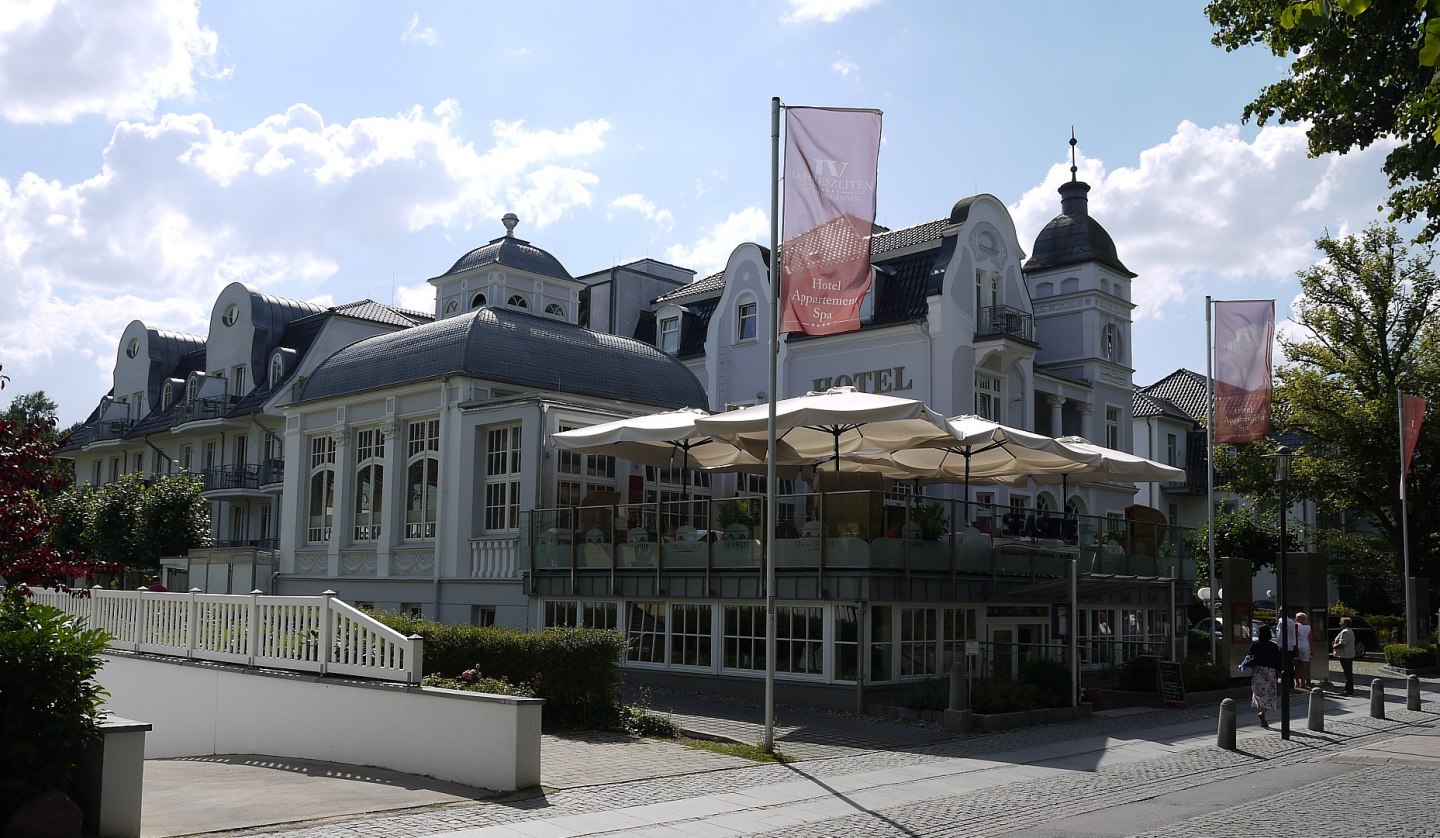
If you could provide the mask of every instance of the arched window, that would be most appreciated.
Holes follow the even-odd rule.
[[[386,439],[382,429],[365,429],[356,434],[356,488],[354,502],[354,541],[369,541],[378,540],[382,533],[384,490],[384,464]]]
[[[556,303],[550,303],[546,308],[546,314],[562,319],[566,316],[564,308],[560,305]]]
[[[135,358],[138,354],[139,342],[137,338],[132,338],[128,343],[126,349],[126,355],[130,358]]]
[[[445,304],[444,311],[445,314],[455,314],[458,310],[458,302],[452,299]]]
[[[309,518],[307,532],[307,543],[323,543],[329,541],[333,523],[335,474],[334,469],[336,445],[333,437],[328,434],[311,438],[309,482]]]
[[[438,496],[439,434],[439,419],[409,422],[407,452],[407,499],[405,539],[426,539],[435,537]]]
[[[222,315],[222,322],[226,327],[233,326],[238,320],[239,309],[238,305],[232,303],[226,307]]]
[[[270,363],[269,376],[269,384],[272,388],[277,385],[283,377],[284,371],[284,358],[281,353],[277,352],[272,355]]]
[[[477,293],[472,298],[470,308],[473,309],[486,305],[486,296],[482,293]]]
[[[511,307],[522,309],[528,309],[528,301],[522,294],[514,294],[509,297],[507,304]]]

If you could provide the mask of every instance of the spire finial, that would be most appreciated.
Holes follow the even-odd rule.
[[[1075,135],[1074,127],[1072,126],[1071,136],[1069,143],[1071,150],[1071,165],[1070,170],[1072,177],[1072,182],[1077,181],[1076,149],[1077,141]]]
[[[505,227],[507,231],[506,236],[513,236],[513,232],[519,221],[518,217],[513,213],[506,213],[502,218],[502,223]]]

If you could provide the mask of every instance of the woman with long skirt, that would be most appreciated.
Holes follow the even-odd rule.
[[[1281,665],[1280,649],[1272,640],[1272,628],[1268,625],[1259,626],[1257,639],[1253,641],[1248,652],[1249,664],[1252,671],[1252,705],[1256,708],[1261,726],[1265,728],[1269,727],[1266,715],[1267,711],[1279,710],[1278,675]]]

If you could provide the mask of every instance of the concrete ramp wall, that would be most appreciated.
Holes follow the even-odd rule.
[[[385,768],[495,790],[512,790],[537,785],[540,780],[540,736],[542,700],[340,679],[114,652],[108,653],[98,679],[110,694],[105,708],[115,715],[153,723],[145,745],[145,758],[200,756],[220,754],[262,754]]]

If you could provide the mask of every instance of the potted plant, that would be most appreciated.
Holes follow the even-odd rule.
[[[940,503],[928,503],[915,506],[910,510],[910,523],[912,527],[918,526],[920,535],[923,540],[937,541],[950,531],[950,524],[944,508]]]

